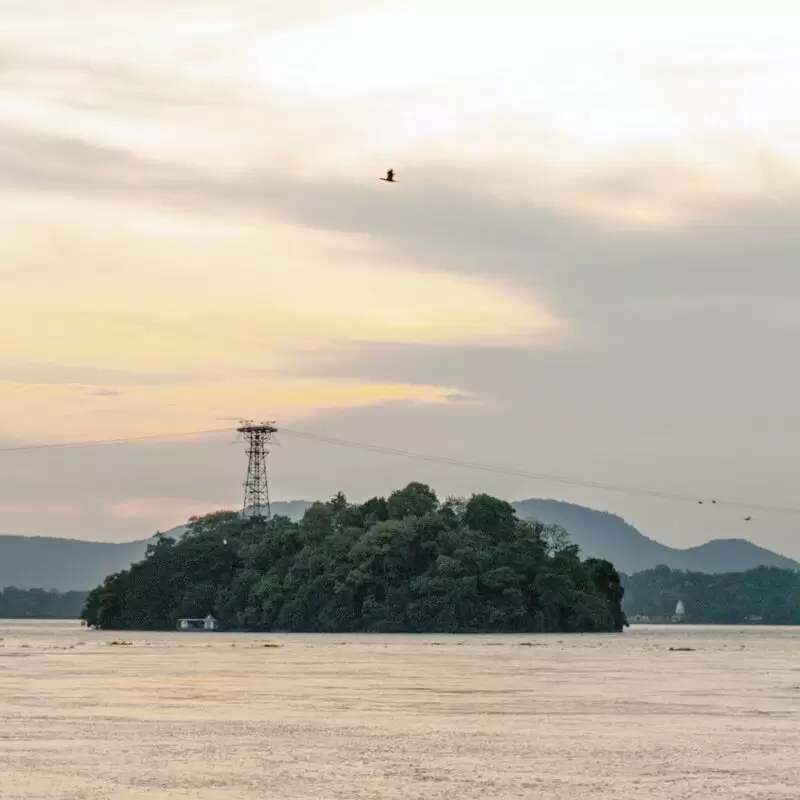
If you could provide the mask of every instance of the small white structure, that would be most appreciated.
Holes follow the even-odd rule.
[[[180,618],[178,621],[178,630],[194,630],[215,631],[219,629],[218,621],[210,614],[203,618]]]
[[[683,621],[685,617],[685,607],[683,601],[679,600],[676,606],[675,612],[672,618],[673,623],[677,623]]]

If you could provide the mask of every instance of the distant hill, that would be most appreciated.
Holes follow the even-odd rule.
[[[10,585],[20,589],[39,588],[62,591],[81,591],[93,589],[109,574],[127,568],[134,562],[142,559],[152,538],[122,543],[104,543],[61,538],[0,535],[0,590]],[[310,504],[305,501],[272,503],[272,513],[299,519]],[[184,524],[163,532],[167,536],[179,538],[187,528]]]
[[[616,515],[558,501],[530,499],[514,503],[520,518],[533,518],[563,526],[585,556],[607,558],[622,572],[631,574],[663,565],[675,569],[706,573],[739,572],[763,566],[800,570],[800,563],[740,539],[715,540],[700,546],[686,549],[672,548],[650,539]],[[99,584],[109,574],[126,568],[144,556],[149,539],[117,544],[54,538],[0,535],[0,589],[8,585],[23,589],[88,590]],[[299,520],[310,503],[302,500],[272,503],[272,512]],[[181,525],[164,532],[167,536],[180,537],[186,529]]]
[[[647,537],[617,515],[559,501],[531,499],[514,503],[520,517],[560,525],[567,530],[573,543],[578,545],[584,556],[607,558],[621,572],[631,574],[663,565],[679,570],[708,573],[741,572],[761,566],[800,570],[800,563],[741,539],[729,539],[713,540],[702,545],[684,549],[672,548]]]
[[[63,591],[91,589],[99,583],[105,575],[126,568],[144,556],[147,542],[139,541],[117,544],[55,538],[0,535],[0,588],[11,586],[22,589],[39,588]]]

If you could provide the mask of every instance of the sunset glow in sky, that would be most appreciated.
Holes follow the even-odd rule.
[[[800,16],[781,4],[564,2],[555,7],[516,0],[472,4],[446,0],[310,0],[299,2],[152,0],[123,4],[89,0],[5,0],[0,18],[0,447],[221,428],[242,417],[275,419],[282,425],[514,467],[767,503],[793,504],[800,464],[794,443],[798,394],[800,110],[792,99],[800,78]],[[238,504],[243,454],[225,438],[114,450],[0,457],[0,532],[125,539],[180,522],[188,510]],[[326,496],[341,488],[358,500],[415,477],[430,480],[442,493],[490,490],[507,497],[552,496],[620,512],[652,536],[677,545],[743,534],[798,558],[793,519],[770,517],[744,532],[738,516],[701,517],[692,509],[342,452],[295,447],[288,437],[273,454],[275,493],[283,498]],[[53,494],[47,509],[39,501],[30,476],[44,476]],[[395,187],[377,181],[389,166],[398,172]]]

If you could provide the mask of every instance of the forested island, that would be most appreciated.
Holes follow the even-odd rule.
[[[630,618],[639,615],[653,619],[670,619],[679,600],[684,603],[686,611],[685,621],[689,623],[718,624],[762,623],[772,625],[800,625],[800,572],[772,567],[761,567],[744,572],[713,574],[675,570],[662,566],[628,576],[622,576],[625,593],[623,608]]]
[[[30,589],[24,590],[13,587],[0,588],[0,618],[5,619],[78,619],[87,598],[87,592],[70,591],[66,592],[52,591],[41,589]]]
[[[312,504],[298,523],[280,515],[265,521],[225,511],[190,520],[188,531],[178,540],[163,536],[148,547],[145,559],[111,576],[89,594],[81,616],[89,626],[106,629],[174,629],[178,618],[215,616],[223,628],[250,631],[341,632],[620,632],[627,623],[621,607],[623,593],[619,575],[611,563],[601,559],[581,559],[562,528],[520,520],[509,503],[484,494],[441,502],[429,486],[415,482],[385,498],[378,497],[356,506],[339,493],[329,502]]]

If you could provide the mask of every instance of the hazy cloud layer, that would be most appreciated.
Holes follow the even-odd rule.
[[[791,443],[800,391],[795,355],[800,347],[797,110],[785,99],[800,66],[790,24],[777,39],[761,23],[766,12],[709,14],[692,4],[671,4],[669,14],[616,0],[602,12],[587,6],[575,26],[576,3],[543,12],[511,0],[484,12],[445,0],[425,3],[307,2],[276,11],[256,2],[142,2],[126,10],[89,0],[64,8],[53,0],[30,0],[0,10],[0,419],[0,437],[11,443],[204,429],[240,415],[278,418],[281,425],[539,471],[763,502],[792,504],[800,463]],[[0,457],[0,529],[120,539],[179,522],[187,509],[238,503],[242,453],[222,440]],[[273,455],[277,497],[316,497],[342,488],[361,498],[416,476],[436,481],[444,493],[488,489],[509,497],[546,493],[626,513],[665,541],[685,544],[717,535],[745,535],[798,556],[790,518],[763,518],[745,530],[740,519],[651,501],[389,460],[355,450],[337,453],[287,435]],[[397,169],[397,186],[376,181],[389,165]],[[705,46],[684,49],[689,33]]]

